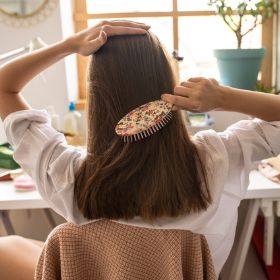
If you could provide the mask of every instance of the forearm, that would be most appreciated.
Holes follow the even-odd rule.
[[[42,49],[33,52],[20,57],[9,62],[0,67],[0,94],[15,93],[19,93],[26,84],[38,74],[42,71],[66,56],[72,53],[71,49],[67,41],[62,41]]]
[[[242,113],[268,121],[276,121],[280,120],[280,96],[244,90],[227,87],[221,87],[221,105],[219,106],[221,110],[238,112]]]
[[[122,35],[146,35],[147,31],[150,27],[144,24],[128,21],[104,21],[97,25],[81,31],[69,37],[65,40],[57,43],[45,48],[20,57],[0,67],[0,118],[3,120],[10,114],[17,111],[29,109],[30,107],[24,99],[19,93],[27,83],[42,71],[66,56],[73,53],[77,53],[84,56],[88,56],[94,53],[106,43],[108,37]]]
[[[127,21],[117,21],[108,22],[104,21],[96,26],[83,30],[71,36],[66,40],[62,41],[43,49],[31,53],[14,60],[0,67],[0,95],[6,95],[6,93],[19,93],[24,86],[35,76],[48,67],[68,55],[74,53],[78,53],[84,56],[88,56],[96,51],[106,43],[107,36],[126,35],[145,35],[150,27],[144,24]]]

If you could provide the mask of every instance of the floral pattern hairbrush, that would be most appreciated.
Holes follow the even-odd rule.
[[[121,136],[124,142],[131,142],[143,139],[150,136],[157,131],[165,126],[172,118],[172,104],[166,102],[161,100],[156,100],[140,106],[130,112],[121,119],[116,126],[115,129],[117,135]]]

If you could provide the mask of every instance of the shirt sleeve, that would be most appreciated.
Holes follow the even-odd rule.
[[[54,210],[68,221],[82,223],[84,219],[78,210],[75,204],[73,195],[74,191],[75,171],[79,168],[85,156],[85,151],[71,146],[67,145],[64,135],[58,132],[51,127],[50,119],[46,111],[36,110],[23,110],[8,115],[4,121],[4,127],[8,141],[14,147],[14,158],[23,169],[31,176],[35,183],[42,198],[47,201],[50,206]]]
[[[224,132],[218,133],[212,130],[198,132],[194,137],[196,142],[201,144],[211,159],[208,163],[206,167],[212,175],[213,180],[211,183],[216,186],[217,185],[223,184],[223,194],[231,197],[231,199],[239,201],[244,198],[249,185],[249,173],[255,166],[257,162],[263,159],[275,156],[280,153],[280,121],[272,122],[266,122],[259,119],[243,120],[227,128]]]
[[[249,172],[255,167],[254,163],[266,158],[278,155],[280,152],[280,121],[272,122],[268,122],[257,119],[252,120],[243,120],[231,126],[223,132],[218,134],[224,146],[227,153],[228,163],[229,168],[225,188],[225,192],[227,192],[231,195],[235,195],[238,199],[242,199],[246,193],[249,183]]]

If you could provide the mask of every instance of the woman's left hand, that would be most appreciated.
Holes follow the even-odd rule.
[[[106,43],[107,37],[121,35],[145,35],[150,27],[142,23],[133,22],[131,21],[126,21],[116,20],[114,21],[103,21],[95,26],[81,31],[71,36],[66,40],[70,50],[74,52],[82,55],[87,56],[95,52],[102,46]]]
[[[29,81],[39,73],[68,55],[76,53],[87,56],[97,51],[101,46],[105,44],[108,36],[146,34],[150,27],[145,24],[127,21],[105,21],[93,27],[86,29],[71,36],[64,40],[27,54],[23,55],[0,66],[0,118],[5,119],[7,115],[16,111],[29,109],[30,107],[21,95],[18,94]]]

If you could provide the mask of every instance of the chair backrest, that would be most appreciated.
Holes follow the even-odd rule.
[[[163,230],[142,228],[118,223],[108,220],[101,220],[96,222],[80,226],[69,223],[63,224],[54,229],[49,236],[46,242],[38,263],[36,271],[35,279],[52,280],[56,279],[103,280],[178,280],[182,279],[195,280],[209,279],[214,280],[216,279],[214,268],[208,245],[204,236],[187,231],[179,230]]]

